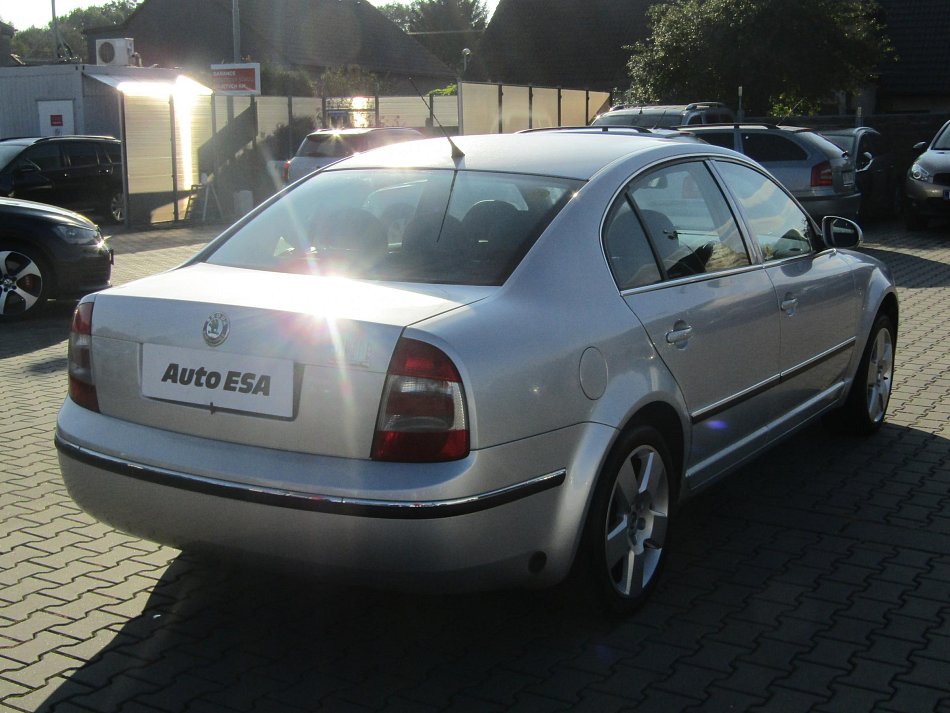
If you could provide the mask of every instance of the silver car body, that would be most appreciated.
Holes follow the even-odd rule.
[[[354,129],[323,129],[311,133],[302,141],[295,154],[287,163],[285,179],[289,182],[295,181],[321,168],[354,154],[395,143],[423,138],[421,133],[413,129],[404,128],[375,127]]]
[[[932,142],[915,145],[915,149],[923,151],[915,160],[908,171],[904,186],[907,202],[908,222],[915,228],[924,227],[930,218],[943,218],[950,217],[950,122],[946,122],[936,134]]]
[[[683,131],[688,131],[711,143],[733,149],[749,156],[766,168],[786,187],[817,221],[828,215],[855,218],[860,210],[861,195],[857,188],[854,164],[841,149],[814,131],[798,127],[748,124],[714,126],[683,127]],[[821,181],[815,181],[815,170],[824,163],[828,166]]]
[[[448,141],[439,139],[357,155],[278,195],[185,266],[86,298],[93,301],[91,355],[100,413],[66,400],[58,417],[56,438],[63,475],[71,495],[86,511],[117,528],[181,548],[209,548],[297,563],[329,577],[388,586],[486,587],[512,584],[551,585],[569,573],[595,484],[613,444],[628,423],[642,419],[663,428],[679,472],[679,497],[685,497],[845,400],[877,311],[896,308],[895,287],[883,265],[860,253],[819,245],[811,252],[767,261],[742,228],[748,265],[619,290],[602,235],[622,188],[632,180],[681,164],[752,172],[774,185],[751,160],[717,147],[645,137],[541,132],[454,139],[466,156],[454,159]],[[215,249],[315,182],[337,171],[404,169],[408,167],[474,175],[557,176],[579,186],[502,284],[427,284],[280,273],[210,264]],[[380,462],[369,457],[389,364],[398,341],[408,338],[436,346],[453,361],[461,375],[471,446],[467,456],[446,463]],[[213,368],[259,373],[259,362],[290,369],[289,412],[267,416],[181,401],[172,394],[145,395],[142,374],[149,361],[190,354]],[[229,318],[228,340],[214,348],[205,341],[220,313]],[[746,212],[729,197],[735,216]]]

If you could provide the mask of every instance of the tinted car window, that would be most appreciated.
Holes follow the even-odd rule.
[[[207,259],[209,263],[263,270],[345,276],[363,279],[408,282],[494,285],[503,283],[553,217],[580,186],[580,182],[551,177],[442,170],[374,170],[328,170],[306,181],[212,250]]]
[[[742,209],[753,238],[759,245],[766,261],[788,258],[811,252],[811,224],[807,216],[789,196],[769,178],[745,166],[729,162],[717,162],[717,167]]]
[[[641,224],[625,196],[622,196],[612,210],[607,220],[604,239],[605,250],[611,271],[620,290],[630,289],[659,282],[662,277],[652,249]]]
[[[21,160],[31,162],[43,170],[57,169],[62,167],[62,161],[59,146],[54,144],[41,144],[30,148],[23,153]]]
[[[81,167],[94,166],[98,165],[98,156],[96,144],[88,142],[70,142],[63,144],[62,148],[71,167]]]
[[[628,193],[642,221],[656,253],[660,257],[667,277],[674,278],[749,265],[750,261],[735,221],[726,201],[705,165],[699,162],[689,162],[666,167],[637,178],[630,185]]]
[[[365,139],[363,135],[354,135],[324,134],[323,135],[309,136],[305,139],[296,155],[316,158],[335,158],[344,157],[365,150]]]
[[[730,131],[726,132],[704,132],[695,134],[708,143],[714,145],[730,149],[734,149],[734,132]]]
[[[792,141],[784,137],[773,134],[759,133],[743,133],[742,138],[745,154],[757,161],[764,162],[797,161],[804,161],[807,157],[807,153],[802,148]]]
[[[119,144],[107,143],[98,144],[103,153],[100,157],[100,161],[104,163],[106,162],[116,164],[122,163],[121,152],[121,148]]]

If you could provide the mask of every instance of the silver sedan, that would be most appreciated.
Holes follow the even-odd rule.
[[[881,426],[890,394],[899,314],[894,284],[884,265],[856,251],[861,229],[843,218],[826,218],[820,229],[787,191],[756,163],[728,149],[647,136],[600,134],[579,130],[427,140],[363,153],[290,186],[177,269],[87,297],[76,308],[69,343],[69,395],[58,417],[56,440],[63,476],[73,498],[90,514],[124,531],[183,549],[222,552],[372,586],[465,589],[558,583],[570,574],[619,612],[635,609],[657,583],[680,502],[821,415],[865,435]]]

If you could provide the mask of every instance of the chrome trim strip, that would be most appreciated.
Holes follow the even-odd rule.
[[[163,486],[252,503],[299,510],[363,517],[394,519],[437,519],[474,513],[503,505],[560,486],[566,479],[566,470],[562,469],[517,484],[470,496],[445,500],[423,501],[389,501],[305,493],[291,490],[235,483],[153,466],[147,466],[97,452],[68,442],[57,432],[55,438],[55,446],[63,455],[84,463],[113,473]]]
[[[853,347],[857,340],[853,337],[844,342],[788,370],[782,372],[778,375],[753,386],[738,394],[699,410],[691,415],[691,423],[695,425],[705,420],[713,417],[737,405],[758,395],[775,386],[788,381]]]

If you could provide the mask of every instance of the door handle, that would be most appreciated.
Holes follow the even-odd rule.
[[[794,316],[798,305],[798,299],[791,294],[787,294],[780,305],[781,310],[786,313],[788,317]]]
[[[681,321],[675,324],[673,329],[665,334],[667,343],[680,347],[684,347],[686,343],[690,338],[692,333],[692,327]]]

